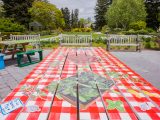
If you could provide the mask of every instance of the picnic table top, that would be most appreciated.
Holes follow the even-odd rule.
[[[124,64],[111,54],[107,52],[101,48],[71,48],[59,47],[52,52],[27,75],[23,81],[3,100],[0,104],[3,104],[18,97],[22,102],[23,106],[5,115],[0,112],[0,119],[4,119],[9,120],[13,119],[24,120],[37,119],[42,120],[46,119],[55,120],[73,120],[77,119],[88,120],[93,120],[122,119],[128,120],[132,119],[151,120],[156,120],[160,119],[160,91],[154,87],[148,82]]]
[[[34,40],[31,39],[29,40],[10,40],[0,41],[0,44],[7,45],[21,44],[26,43],[37,41],[39,40],[36,40],[32,39]]]

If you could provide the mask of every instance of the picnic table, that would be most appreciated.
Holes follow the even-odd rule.
[[[154,87],[142,77],[136,73],[115,57],[113,55],[101,48],[95,48],[91,47],[85,48],[71,48],[59,47],[52,52],[30,72],[18,86],[5,98],[0,103],[1,105],[15,99],[20,99],[23,105],[15,110],[9,113],[4,114],[0,113],[0,119],[13,120],[15,119],[20,120],[47,120],[45,119],[54,120],[109,120],[120,120],[118,119],[127,120],[160,120],[160,91]],[[5,109],[9,110],[11,105],[10,104],[2,110],[5,111]]]
[[[12,55],[12,59],[14,59],[15,52],[16,53],[20,51],[17,46],[20,45],[21,47],[21,51],[24,51],[25,53],[26,49],[26,45],[28,45],[31,41],[31,40],[7,40],[5,41],[0,41],[0,44],[4,45],[3,46],[3,48],[1,52],[2,53],[6,55]],[[13,46],[13,48],[11,50],[7,51],[7,50],[9,46]],[[33,42],[37,40],[32,40],[32,43]]]

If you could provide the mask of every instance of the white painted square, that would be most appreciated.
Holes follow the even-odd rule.
[[[40,113],[38,120],[46,120],[48,115],[48,113]]]
[[[151,90],[152,88],[148,86],[144,86],[145,89]]]
[[[44,107],[50,107],[51,105],[51,101],[47,101],[44,103]]]
[[[103,106],[102,102],[96,102],[97,107],[103,107]]]
[[[111,97],[117,97],[119,96],[115,93],[109,93]]]
[[[126,97],[133,97],[132,94],[128,93],[124,93],[122,94]]]
[[[142,120],[152,120],[150,116],[149,117],[147,113],[137,113]]]
[[[38,85],[37,88],[40,89],[44,88],[46,86],[44,85]]]
[[[121,113],[119,114],[121,118],[121,120],[131,120],[131,119],[128,113]]]
[[[15,96],[23,96],[24,95],[23,92],[16,92]]]
[[[36,102],[34,101],[28,101],[26,105],[26,107],[33,105],[35,105]]]
[[[20,113],[19,118],[18,116],[17,120],[27,120],[27,118],[29,115],[29,113]]]
[[[60,116],[60,120],[70,120],[70,113],[61,113]]]
[[[126,89],[126,87],[124,86],[117,86],[121,89]]]
[[[139,103],[137,102],[128,102],[133,106],[139,106]]]
[[[63,101],[62,106],[65,107],[71,107],[71,104],[69,102],[65,101]]]
[[[80,119],[83,120],[91,120],[91,118],[90,113],[85,113],[81,112],[80,115]]]
[[[129,74],[134,74],[131,72],[126,72]]]
[[[101,120],[108,120],[107,115],[106,117],[106,113],[99,113],[100,119]]]
[[[28,79],[27,82],[34,82],[34,79]]]

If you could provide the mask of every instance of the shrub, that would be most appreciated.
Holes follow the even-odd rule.
[[[91,32],[93,30],[90,28],[76,28],[72,29],[72,32]]]
[[[5,18],[1,18],[0,21],[0,31],[3,32],[24,32],[25,31],[25,27],[24,26],[19,24],[12,21],[12,19]]]
[[[111,31],[110,30],[110,29],[106,24],[104,27],[103,25],[101,32],[104,33]]]
[[[148,31],[143,29],[142,30],[138,30],[137,33],[138,34],[140,34],[144,35],[148,34]]]
[[[124,34],[128,35],[132,35],[133,33],[133,35],[137,34],[137,31],[136,31],[132,29],[128,30],[130,31],[123,31]]]
[[[130,23],[129,28],[130,29],[137,30],[146,29],[146,22],[142,21],[136,21],[138,22],[134,22]]]
[[[146,29],[148,32],[149,33],[157,33],[151,28],[146,28]]]

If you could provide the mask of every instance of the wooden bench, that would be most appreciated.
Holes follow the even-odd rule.
[[[92,35],[69,35],[61,34],[60,37],[60,46],[92,46]]]
[[[43,57],[43,52],[42,54],[43,50],[39,50],[41,49],[37,50],[30,50],[25,52],[21,52],[17,53],[17,62],[19,67],[22,67],[27,66],[31,64],[37,63],[41,61],[42,61]],[[39,60],[37,61],[32,61],[31,57],[29,56],[35,55],[36,52],[40,53],[39,54]],[[25,56],[23,55],[27,55],[27,57],[29,62],[23,63],[22,62],[22,58]]]
[[[13,41],[11,40],[18,40],[16,41],[20,40],[18,41],[22,40],[20,41],[24,40],[28,41],[31,45],[38,49],[39,47],[40,49],[40,34],[36,35],[12,35],[11,33],[10,38],[9,40]]]
[[[139,39],[138,35],[108,35],[107,38],[107,47],[106,47],[109,52],[111,46],[135,46],[136,47],[136,51],[140,50],[139,51],[140,53],[141,49],[141,41]]]

